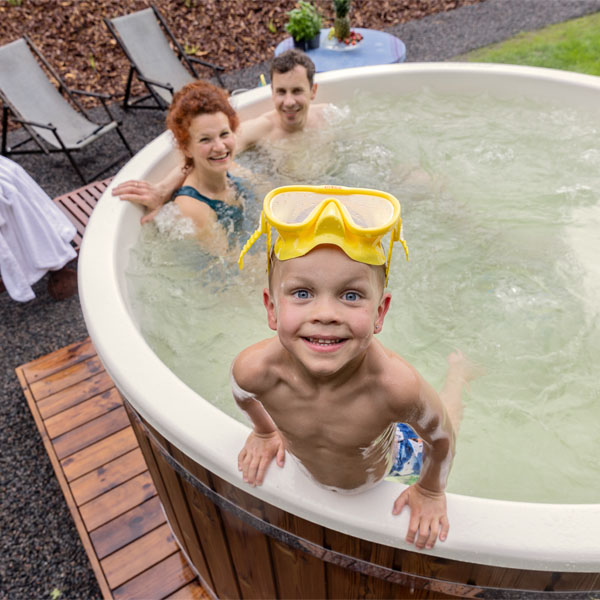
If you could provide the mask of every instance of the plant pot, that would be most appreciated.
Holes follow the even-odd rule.
[[[319,48],[320,44],[320,32],[312,38],[308,40],[293,40],[294,47],[301,50],[305,52],[309,50]]]

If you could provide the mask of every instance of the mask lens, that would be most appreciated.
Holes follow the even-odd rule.
[[[386,199],[378,196],[366,194],[336,194],[329,191],[325,193],[320,193],[305,191],[294,191],[278,193],[271,199],[270,206],[271,214],[276,221],[289,225],[296,225],[305,222],[316,208],[324,201],[330,198],[335,198],[346,210],[351,219],[353,225],[358,228],[378,228],[390,224],[394,214],[394,206]]]

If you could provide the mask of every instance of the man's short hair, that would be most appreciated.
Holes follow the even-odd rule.
[[[297,66],[301,66],[305,68],[310,86],[312,87],[315,73],[315,66],[312,60],[302,51],[295,49],[290,49],[275,57],[272,61],[270,67],[270,78],[272,83],[274,73],[286,73],[292,70]]]

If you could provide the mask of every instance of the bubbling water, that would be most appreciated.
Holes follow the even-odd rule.
[[[331,113],[328,130],[268,149],[259,147],[238,157],[261,180],[260,191],[288,183],[332,184],[380,189],[396,195],[402,204],[405,235],[412,255],[408,265],[396,250],[388,283],[393,297],[380,340],[406,358],[439,389],[443,382],[446,354],[458,347],[487,371],[465,395],[465,409],[448,490],[456,493],[513,500],[567,503],[597,502],[600,495],[600,435],[600,389],[596,366],[600,359],[600,158],[600,114],[539,104],[527,99],[500,100],[484,95],[470,98],[425,91],[402,97],[381,97],[359,92]],[[257,243],[241,274],[231,258],[207,256],[194,241],[160,234],[153,225],[145,227],[130,257],[127,276],[137,318],[148,342],[167,365],[192,388],[235,418],[244,419],[230,396],[229,367],[237,352],[274,332],[268,329],[260,294],[266,282],[264,246]],[[261,199],[246,208],[245,227],[250,234],[258,222]]]

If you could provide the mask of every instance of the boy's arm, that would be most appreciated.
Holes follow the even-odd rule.
[[[261,485],[270,462],[275,458],[278,466],[282,468],[285,458],[285,451],[283,439],[272,419],[254,393],[241,388],[236,379],[246,381],[249,376],[253,379],[252,375],[247,368],[247,361],[240,361],[236,359],[232,367],[231,376],[232,392],[237,405],[248,415],[254,427],[238,457],[238,469],[242,472],[244,481],[253,485]]]
[[[482,370],[470,362],[459,350],[448,355],[448,369],[445,383],[439,396],[432,387],[417,374],[418,382],[418,393],[414,403],[421,407],[414,422],[408,422],[422,438],[424,443],[424,459],[419,481],[405,490],[395,502],[392,514],[399,514],[404,506],[408,505],[411,511],[407,541],[416,543],[416,547],[432,549],[438,537],[443,542],[447,537],[449,526],[447,515],[446,500],[444,492],[454,453],[455,432],[458,428],[462,414],[462,392],[465,386],[476,377],[482,374]]]

